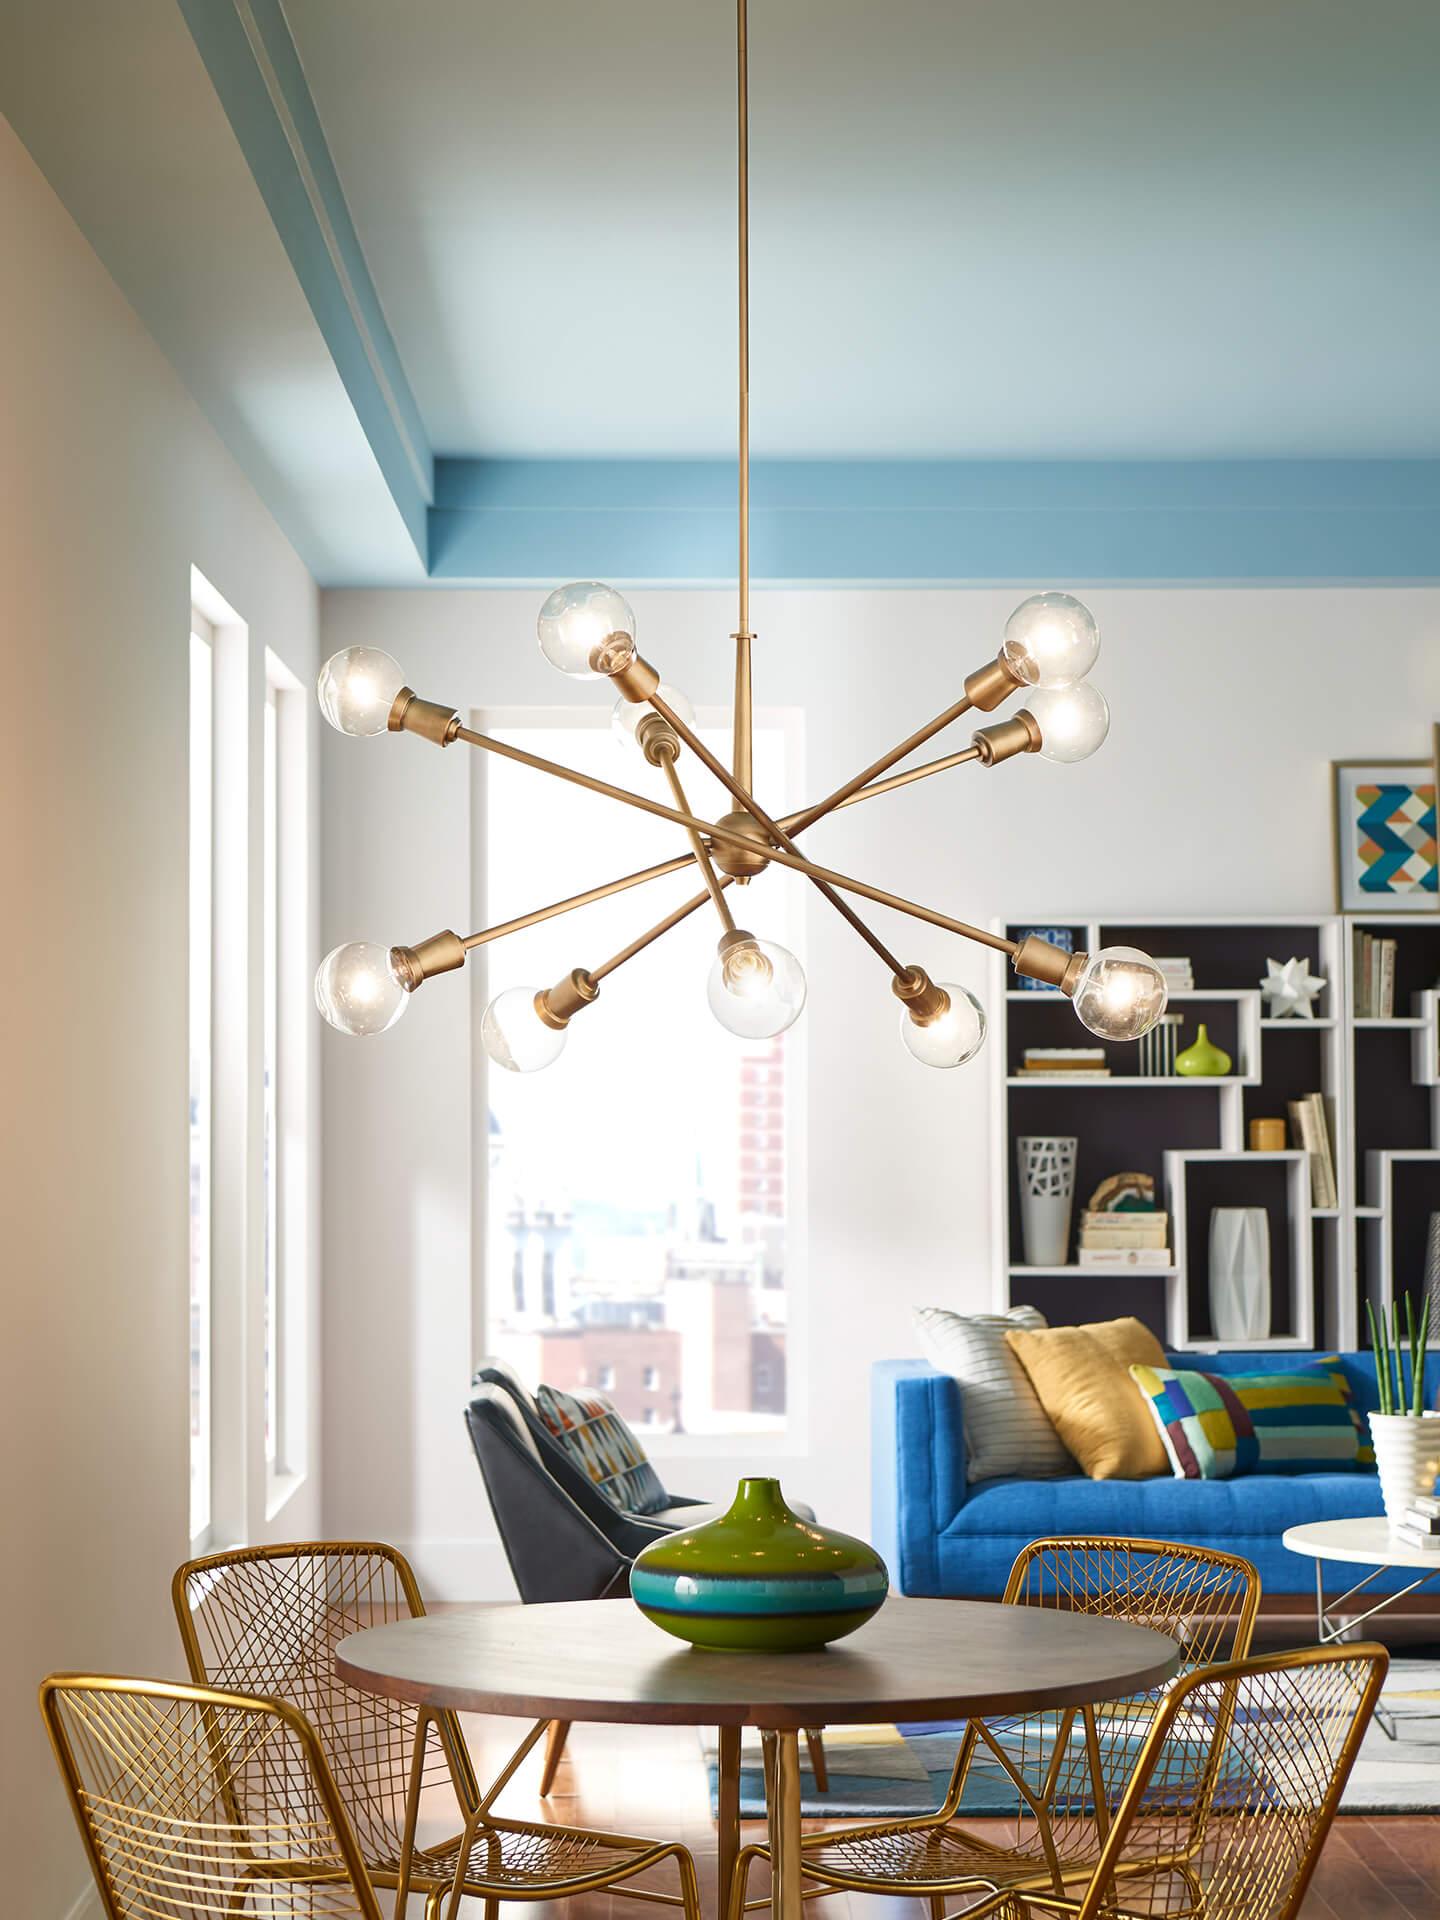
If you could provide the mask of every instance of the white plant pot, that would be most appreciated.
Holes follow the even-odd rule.
[[[1386,1518],[1392,1527],[1401,1520],[1417,1495],[1433,1494],[1440,1471],[1440,1412],[1428,1411],[1419,1415],[1370,1413],[1369,1420]]]
[[[1067,1263],[1078,1141],[1074,1136],[1022,1136],[1017,1139],[1021,1224],[1025,1263],[1031,1266],[1061,1266]]]
[[[1212,1328],[1215,1338],[1226,1344],[1243,1345],[1269,1338],[1271,1319],[1271,1276],[1268,1213],[1261,1207],[1215,1207],[1211,1212],[1209,1250],[1209,1292]]]

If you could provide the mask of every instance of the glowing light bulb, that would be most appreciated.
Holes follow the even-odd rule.
[[[563,673],[581,679],[593,679],[623,664],[634,653],[635,613],[621,594],[600,582],[574,582],[553,591],[543,603],[537,621],[538,640],[545,657]],[[629,646],[619,644],[606,650],[606,643],[612,635],[624,635]]]
[[[1038,750],[1041,757],[1058,764],[1071,764],[1090,757],[1104,741],[1109,731],[1110,715],[1107,700],[1092,683],[1083,682],[1063,688],[1037,688],[1026,698],[1025,706],[1040,727],[1043,743]]]
[[[655,711],[647,702],[634,702],[623,699],[618,699],[612,711],[611,724],[616,737],[627,747],[636,744],[636,731],[641,720]],[[695,714],[693,706],[686,696],[677,689],[663,683],[655,690],[658,695],[692,731],[695,725]]]
[[[568,1028],[553,1028],[540,1018],[535,1006],[537,990],[529,987],[514,987],[501,993],[486,1006],[481,1025],[482,1043],[489,1058],[502,1068],[515,1073],[535,1072],[551,1065],[564,1050]]]
[[[323,959],[315,975],[314,994],[318,1009],[330,1025],[342,1033],[361,1037],[381,1033],[395,1024],[405,1010],[409,997],[391,965],[391,949],[377,943],[356,941],[336,948]]]
[[[1031,597],[1016,608],[1007,621],[1000,655],[1026,684],[1051,688],[1067,687],[1084,678],[1094,663],[1100,649],[1100,635],[1095,620],[1083,603],[1066,593],[1050,592]]]
[[[363,738],[385,732],[391,707],[404,684],[404,674],[398,663],[387,653],[374,648],[354,647],[338,651],[324,663],[317,680],[317,693],[322,712],[331,725],[344,734]]]
[[[710,1009],[722,1026],[739,1038],[775,1037],[794,1023],[804,1006],[807,991],[805,975],[797,958],[783,947],[747,934],[725,935],[707,979],[707,996]]]
[[[973,1058],[984,1042],[987,1024],[984,1009],[974,995],[957,983],[939,983],[950,1004],[938,1017],[924,1024],[917,1023],[906,1009],[901,1015],[900,1032],[905,1047],[920,1063],[939,1068],[954,1068]]]
[[[1120,946],[1100,949],[1090,955],[1079,976],[1074,995],[1075,1011],[1084,1026],[1099,1037],[1115,1041],[1133,1041],[1151,1029],[1166,1009],[1167,989],[1163,974],[1150,957],[1135,948]]]

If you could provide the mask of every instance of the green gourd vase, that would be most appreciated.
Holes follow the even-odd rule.
[[[1212,1077],[1228,1075],[1232,1065],[1232,1056],[1209,1040],[1207,1026],[1202,1023],[1199,1027],[1197,1041],[1176,1056],[1175,1069],[1178,1074],[1188,1076]]]
[[[888,1592],[888,1573],[880,1556],[865,1542],[802,1519],[785,1503],[777,1478],[742,1478],[732,1505],[723,1516],[699,1527],[654,1541],[637,1556],[630,1573],[630,1592],[640,1610],[659,1628],[698,1647],[751,1651],[798,1651],[817,1648],[856,1630],[879,1609]]]

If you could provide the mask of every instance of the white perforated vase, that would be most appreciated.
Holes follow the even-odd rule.
[[[1025,1264],[1032,1266],[1061,1266],[1067,1263],[1078,1142],[1075,1136],[1020,1136],[1017,1145],[1021,1223]]]

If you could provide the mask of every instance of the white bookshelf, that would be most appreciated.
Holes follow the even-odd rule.
[[[1135,1048],[1107,1047],[1111,1078],[1084,1081],[1016,1072],[1025,1046],[1088,1044],[1066,997],[1019,988],[1003,954],[992,960],[990,1061],[996,1152],[992,1189],[996,1303],[1030,1300],[1058,1322],[1139,1311],[1173,1348],[1212,1349],[1204,1249],[1211,1204],[1252,1204],[1263,1189],[1278,1284],[1268,1345],[1280,1350],[1324,1344],[1353,1349],[1364,1340],[1364,1298],[1386,1308],[1398,1290],[1420,1287],[1415,1235],[1428,1210],[1440,1211],[1440,915],[1353,919],[1349,916],[1159,916],[1013,917],[996,930],[1068,926],[1078,949],[1118,944],[1193,957],[1196,986],[1171,996],[1170,1009],[1186,1017],[1179,1045],[1191,1044],[1202,1019],[1234,1059],[1232,1073],[1216,1078],[1141,1077]],[[1120,1171],[1149,1171],[1171,1216],[1171,1268],[1120,1270],[1025,1265],[1014,1190],[1016,1138],[1027,1133],[1075,1134],[1081,1142],[1074,1224],[1098,1177]],[[1337,1205],[1314,1207],[1307,1158],[1292,1145],[1283,1155],[1250,1152],[1247,1121],[1258,1116],[1286,1118],[1288,1100],[1315,1089],[1325,1097],[1336,1175]],[[1357,924],[1400,942],[1397,980],[1409,982],[1396,1018],[1355,1019],[1352,927]],[[1259,987],[1267,956],[1282,960],[1304,952],[1327,982],[1311,1020],[1266,1018]]]

